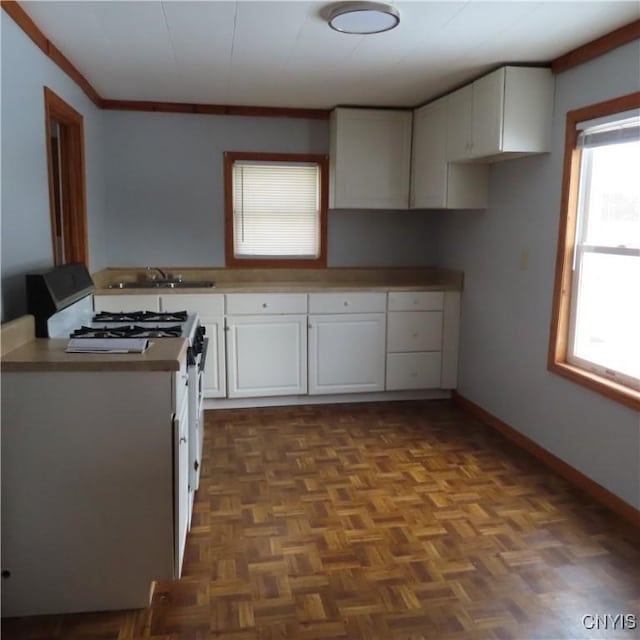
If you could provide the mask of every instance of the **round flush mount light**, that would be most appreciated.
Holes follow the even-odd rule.
[[[341,2],[330,8],[328,23],[331,28],[342,33],[357,34],[370,34],[388,31],[396,27],[400,21],[399,11],[395,7],[383,3],[359,1],[355,2]]]

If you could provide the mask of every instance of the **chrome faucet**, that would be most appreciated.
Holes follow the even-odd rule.
[[[156,271],[161,275],[162,279],[167,280],[168,278],[167,274],[161,269],[157,267],[152,267],[148,266],[146,267],[147,275],[148,279],[155,280],[157,276],[155,274],[151,274],[152,271]]]

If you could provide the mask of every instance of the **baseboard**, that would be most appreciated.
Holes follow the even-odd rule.
[[[461,408],[484,424],[493,428],[520,447],[530,453],[535,457],[575,486],[634,526],[640,528],[640,511],[573,467],[509,425],[468,399],[453,390],[452,397],[453,401]]]
[[[204,409],[208,410],[263,407],[353,403],[412,400],[426,400],[451,399],[451,392],[447,390],[434,389],[432,390],[410,391],[397,391],[320,395],[282,396],[251,398],[218,399],[210,398],[204,398]]]

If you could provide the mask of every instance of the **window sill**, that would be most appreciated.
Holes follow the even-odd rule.
[[[608,379],[570,364],[562,362],[550,362],[548,368],[551,371],[562,376],[620,403],[640,412],[640,392]]]

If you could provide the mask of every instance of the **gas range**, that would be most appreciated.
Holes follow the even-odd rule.
[[[193,503],[193,494],[198,487],[204,432],[202,378],[205,365],[208,341],[196,313],[185,311],[160,312],[145,310],[130,312],[95,312],[93,306],[93,283],[85,265],[77,263],[56,268],[27,276],[28,311],[35,316],[36,332],[37,337],[85,339],[126,338],[149,338],[152,344],[155,339],[174,338],[184,338],[188,340],[186,368],[188,407],[188,433],[190,510]]]

